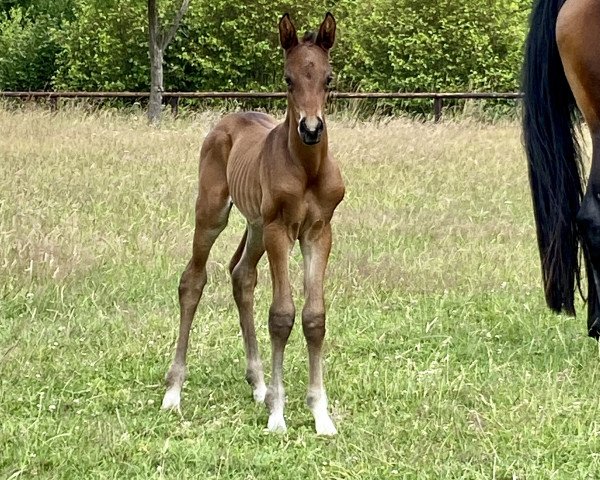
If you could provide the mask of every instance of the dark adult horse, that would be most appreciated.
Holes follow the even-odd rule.
[[[600,0],[536,0],[531,19],[531,29],[527,40],[523,80],[525,99],[523,126],[539,248],[541,259],[546,301],[549,307],[556,312],[575,313],[574,301],[575,289],[579,284],[580,272],[578,245],[582,247],[588,287],[588,334],[597,339],[600,335],[600,210]],[[577,138],[578,114],[579,110],[591,133],[593,150],[589,180],[584,194],[584,178]]]

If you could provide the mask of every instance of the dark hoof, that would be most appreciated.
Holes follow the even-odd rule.
[[[588,329],[588,336],[589,336],[597,340],[599,340],[600,336],[600,318],[596,318],[589,328]]]

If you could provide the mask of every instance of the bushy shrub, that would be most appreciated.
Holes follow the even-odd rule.
[[[339,63],[340,83],[347,89],[398,91],[437,91],[486,90],[509,91],[518,88],[518,80],[529,2],[502,0],[464,0],[458,1],[412,0],[367,0],[356,4],[355,13],[346,20],[345,37],[342,47],[344,61]]]
[[[307,27],[317,28],[326,10],[322,2],[311,0],[292,5],[274,0],[256,0],[252,2],[200,1],[192,2],[175,39],[165,53],[165,82],[170,88],[183,91],[192,90],[248,90],[267,91],[283,89],[283,55],[280,47],[277,26],[282,13],[287,12],[292,15],[301,36]]]
[[[45,16],[40,16],[35,20],[20,7],[14,7],[6,12],[0,12],[0,90],[43,90],[51,87],[51,81],[55,68],[55,59],[60,47],[53,41],[52,34],[54,27],[51,17]]]
[[[277,23],[282,13],[289,12],[302,34],[307,26],[317,27],[326,10],[332,10],[338,21],[338,41],[332,55],[338,90],[393,91],[441,91],[485,90],[508,91],[518,89],[522,47],[531,0],[362,0],[289,2],[261,0],[250,2],[233,2],[221,0],[193,0],[178,33],[165,53],[165,90],[282,90],[282,56],[278,44]],[[146,0],[60,0],[64,14],[52,16],[52,1],[38,0],[38,14],[34,19],[20,7],[12,6],[9,13],[0,14],[0,89],[44,88],[50,85],[57,89],[90,90],[149,90]],[[163,24],[168,24],[180,0],[160,1]],[[27,1],[4,0],[23,5]],[[60,29],[55,25],[60,16]]]
[[[146,4],[145,0],[77,0],[72,20],[64,22],[61,31],[57,36],[62,48],[57,59],[57,69],[54,79],[55,89],[105,91],[138,90],[148,90],[149,74]]]

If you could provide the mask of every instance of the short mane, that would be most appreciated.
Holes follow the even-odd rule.
[[[304,35],[302,39],[303,44],[304,43],[311,43],[315,44],[316,42],[317,36],[317,32],[315,31],[307,31]]]

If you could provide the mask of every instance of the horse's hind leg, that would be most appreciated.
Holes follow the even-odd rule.
[[[600,127],[596,133],[592,129],[593,147],[593,153],[589,179],[586,193],[582,202],[580,210],[577,216],[578,227],[585,259],[585,263],[588,280],[588,335],[596,339],[600,338],[600,209]]]
[[[219,141],[219,132],[213,132],[204,142],[201,155],[199,189],[196,205],[196,221],[192,257],[182,275],[179,286],[180,322],[176,351],[173,363],[166,376],[167,390],[162,403],[163,409],[179,409],[182,384],[185,378],[186,360],[190,330],[195,312],[207,280],[206,263],[212,246],[219,235],[226,226],[231,206],[226,176],[226,162],[229,149],[227,140]]]
[[[239,313],[239,317],[247,361],[246,374],[246,379],[252,388],[255,401],[264,402],[266,391],[263,369],[257,342],[253,316],[254,292],[257,281],[257,271],[256,267],[265,250],[263,244],[262,231],[259,227],[248,226],[240,245],[230,264],[233,288],[233,294]]]

